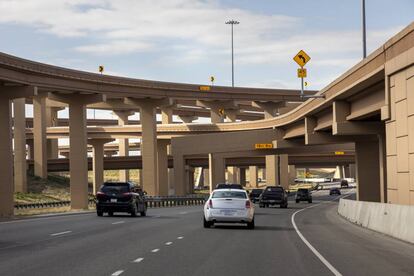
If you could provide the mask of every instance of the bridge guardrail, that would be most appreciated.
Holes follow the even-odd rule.
[[[183,196],[179,197],[175,196],[146,196],[145,198],[147,203],[147,207],[152,208],[180,206],[201,205],[205,203],[206,197],[198,196]],[[15,204],[14,207],[16,209],[30,209],[45,208],[58,207],[69,206],[71,202],[69,201],[57,201],[53,202],[32,203],[22,204]],[[95,199],[89,199],[89,205],[95,205]]]

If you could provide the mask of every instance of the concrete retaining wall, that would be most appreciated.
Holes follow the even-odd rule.
[[[350,221],[361,226],[411,243],[414,243],[414,206],[379,203],[359,201],[344,199],[340,199],[338,210],[338,213]]]

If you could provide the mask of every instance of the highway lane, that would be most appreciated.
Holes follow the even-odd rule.
[[[289,202],[289,209],[271,208],[257,208],[256,229],[250,230],[237,226],[220,226],[209,229],[202,228],[202,206],[149,209],[148,217],[133,218],[126,216],[106,217],[100,218],[92,214],[43,218],[11,223],[0,223],[0,275],[180,275],[273,275],[277,274],[294,275],[332,275],[331,271],[324,265],[299,237],[294,228],[291,221],[292,214],[305,207],[314,206],[295,215],[296,225],[303,235],[325,259],[343,275],[414,275],[414,246],[396,240],[353,225],[336,215],[337,202],[328,202],[332,197],[327,196],[327,191],[314,192],[314,204]]]

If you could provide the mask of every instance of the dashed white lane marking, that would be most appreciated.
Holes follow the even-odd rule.
[[[125,223],[125,221],[118,221],[116,222],[111,223],[113,224],[113,225]]]
[[[151,250],[151,252],[155,253],[159,251],[161,249],[155,249]]]
[[[65,232],[61,232],[50,234],[50,236],[57,236],[67,234],[73,232],[71,231],[63,231]]]
[[[165,245],[167,245],[167,246],[172,244],[172,242],[166,242]]]
[[[183,215],[189,213],[187,212],[183,211],[185,212],[180,212],[179,214]]]
[[[132,262],[136,263],[139,263],[145,259],[143,258],[138,258]]]
[[[184,238],[185,237],[180,236],[176,238],[180,240]]]
[[[120,270],[115,272],[110,276],[117,276],[121,275],[124,271],[125,270]]]
[[[292,214],[291,218],[291,222],[294,228],[298,235],[305,244],[319,259],[335,276],[341,276],[343,275],[323,257],[310,243],[302,234],[299,230],[295,222],[295,218],[296,214],[305,210],[308,209],[315,207],[327,202],[333,201],[339,198],[340,198],[340,196],[328,201],[322,202],[318,204],[307,207],[299,210]],[[347,194],[347,195],[342,198],[344,198],[350,195],[351,194]]]

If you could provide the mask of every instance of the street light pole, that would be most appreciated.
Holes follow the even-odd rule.
[[[365,6],[365,0],[362,0],[362,31],[363,49],[363,58],[366,58],[366,25]]]
[[[234,50],[233,33],[233,26],[238,24],[241,23],[235,20],[230,20],[224,23],[226,24],[230,24],[231,26],[231,43],[232,61],[232,87],[234,87]]]

